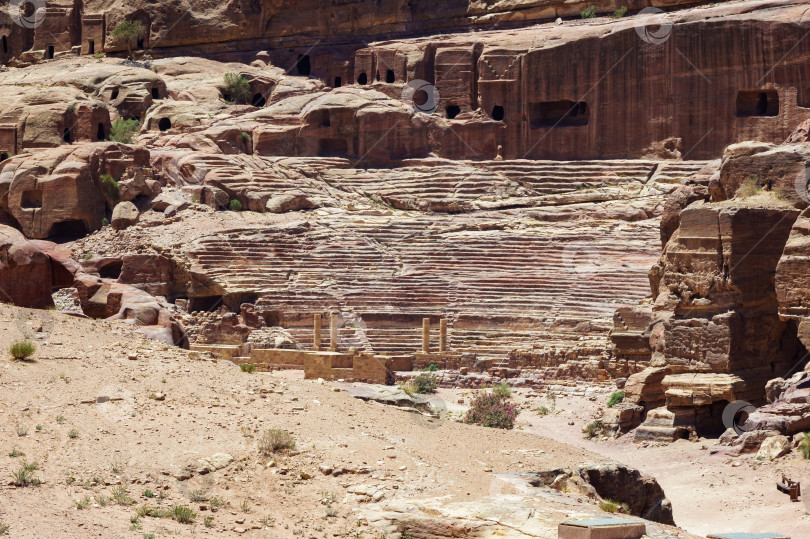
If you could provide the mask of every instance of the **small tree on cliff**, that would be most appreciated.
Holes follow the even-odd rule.
[[[122,41],[127,45],[128,51],[128,56],[132,56],[132,47],[137,44],[139,39],[145,37],[145,27],[140,21],[124,20],[116,26],[112,33],[112,37],[117,41]]]

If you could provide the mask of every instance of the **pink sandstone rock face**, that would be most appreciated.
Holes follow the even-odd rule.
[[[101,227],[103,220],[111,213],[114,203],[105,192],[100,176],[107,173],[114,179],[124,178],[147,166],[149,162],[149,152],[142,148],[113,143],[96,143],[77,146],[67,146],[19,155],[0,163],[0,207],[21,229],[28,237],[35,238],[66,237],[71,238],[80,237]]]
[[[53,306],[51,291],[58,283],[64,272],[64,268],[59,262],[52,259],[47,253],[48,246],[42,245],[43,249],[35,243],[27,240],[19,231],[6,226],[0,226],[0,294],[3,302],[29,307],[44,308]]]
[[[710,202],[698,199],[679,212],[678,227],[668,240],[658,265],[650,272],[652,289],[656,297],[652,310],[654,319],[650,333],[651,369],[630,378],[625,387],[630,401],[656,410],[637,431],[636,439],[677,437],[697,428],[698,433],[725,428],[719,421],[726,404],[738,400],[760,405],[766,401],[766,388],[807,364],[804,265],[805,219],[799,209],[805,207],[804,156],[807,150],[800,131],[782,146],[753,143],[731,145],[725,152],[720,171],[709,179]],[[779,404],[768,404],[755,420],[757,428],[795,433],[791,423],[800,424],[801,414]],[[674,208],[693,190],[682,188],[674,193]],[[779,401],[778,389],[771,389],[768,401]],[[787,385],[795,388],[802,384],[798,378]]]

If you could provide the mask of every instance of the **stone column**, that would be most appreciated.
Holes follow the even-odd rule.
[[[430,318],[423,318],[422,331],[422,353],[429,353],[430,351],[429,335],[430,335]]]
[[[440,319],[440,329],[439,352],[443,353],[447,352],[447,319]]]
[[[322,315],[319,313],[314,315],[314,332],[313,351],[320,351],[321,347],[321,339],[322,319]]]
[[[334,352],[337,351],[338,345],[337,346],[338,334],[338,314],[331,314],[330,321],[330,350]]]

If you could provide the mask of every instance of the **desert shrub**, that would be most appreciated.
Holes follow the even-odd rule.
[[[178,522],[187,524],[193,522],[197,515],[192,509],[186,506],[173,506],[171,510],[171,517]]]
[[[613,18],[617,18],[616,19],[624,17],[627,11],[627,6],[621,6],[621,7],[615,10],[613,14]]]
[[[511,389],[506,382],[501,382],[493,387],[492,393],[498,396],[502,397],[506,399],[511,398],[512,393]]]
[[[69,438],[72,439],[76,439],[79,437],[79,433],[77,429],[71,429],[68,434]]]
[[[630,514],[630,510],[629,505],[625,503],[621,503],[606,499],[599,503],[600,509],[604,511],[609,513],[613,513],[620,512],[626,514]]]
[[[475,424],[493,428],[510,429],[514,428],[514,423],[519,411],[518,407],[503,397],[492,393],[486,393],[475,398],[465,416],[463,422],[469,424]]]
[[[435,372],[439,370],[436,364],[432,363],[424,370],[430,372]]]
[[[284,450],[291,450],[295,448],[296,442],[290,433],[284,430],[278,429],[270,429],[264,432],[259,442],[258,448],[261,455],[269,455],[276,452]]]
[[[108,198],[114,202],[118,202],[120,195],[120,188],[118,183],[111,175],[107,174],[101,174],[100,178],[102,190],[107,198]]]
[[[249,133],[243,131],[242,133],[241,131],[241,135],[243,142],[248,143],[251,141],[251,137]]]
[[[593,4],[582,11],[581,16],[584,19],[591,18],[595,18],[596,16],[596,8]]]
[[[140,123],[138,120],[132,119],[127,120],[122,118],[117,118],[111,125],[110,133],[108,139],[109,141],[118,142],[126,144],[132,144],[135,134],[140,131]]]
[[[154,507],[144,505],[138,508],[137,512],[138,516],[143,517],[163,518],[167,518],[172,515],[171,510]]]
[[[614,391],[611,395],[607,403],[607,407],[612,407],[616,404],[623,402],[625,395],[624,391]]]
[[[549,408],[545,406],[541,406],[539,407],[534,409],[534,410],[537,414],[541,416],[545,416],[549,414],[550,412]]]
[[[810,459],[810,431],[803,433],[798,445],[798,448],[804,459]]]
[[[438,385],[438,381],[435,376],[424,373],[416,376],[412,380],[416,392],[421,394],[436,393]]]
[[[0,522],[0,536],[7,535],[10,529],[10,526],[4,523]]]
[[[583,428],[583,432],[587,439],[591,439],[595,437],[600,435],[604,427],[604,426],[601,420],[597,420],[590,423]]]
[[[11,356],[16,360],[25,360],[32,356],[36,351],[36,345],[28,339],[22,339],[24,340],[17,341],[12,344],[10,351]]]
[[[757,184],[757,177],[751,177],[739,186],[735,194],[736,198],[746,198],[754,196],[761,192],[761,188]]]
[[[129,492],[127,488],[123,485],[119,485],[113,489],[111,493],[113,498],[118,505],[131,505],[135,503],[133,499],[129,496]]]
[[[242,372],[251,373],[255,372],[256,367],[254,363],[247,363],[243,364],[240,364],[240,369]]]
[[[190,501],[197,503],[203,502],[207,502],[209,498],[207,492],[201,489],[196,489],[198,490],[193,490],[189,493],[189,497]]]
[[[412,379],[409,380],[396,382],[397,384],[404,392],[410,396],[418,393],[416,386]]]
[[[38,466],[36,462],[28,463],[24,461],[18,470],[12,472],[13,480],[13,484],[18,487],[38,486],[41,482],[40,480],[34,473]]]
[[[231,73],[226,73],[224,76],[225,91],[226,99],[230,102],[238,104],[245,104],[249,102],[250,98],[250,86],[248,80],[242,75]]]
[[[240,201],[236,199],[234,199],[230,201],[229,206],[229,210],[237,212],[242,211],[242,205]]]

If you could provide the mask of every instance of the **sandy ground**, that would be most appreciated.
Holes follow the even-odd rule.
[[[810,492],[802,502],[791,503],[788,496],[776,490],[774,482],[784,474],[810,488],[810,465],[796,452],[772,462],[757,461],[754,454],[733,459],[724,454],[725,448],[712,439],[701,439],[695,443],[683,440],[667,445],[643,447],[633,443],[631,433],[614,440],[585,440],[581,432],[582,426],[601,416],[600,408],[604,406],[609,392],[601,394],[595,402],[583,397],[558,397],[553,401],[542,396],[525,398],[526,390],[515,391],[515,398],[527,407],[518,418],[517,428],[591,451],[638,468],[656,478],[672,503],[675,522],[679,527],[698,535],[723,532],[779,532],[797,539],[810,538]],[[448,402],[456,402],[462,391],[441,390],[440,396]],[[555,409],[554,413],[542,417],[530,410],[542,406]],[[715,455],[712,449],[720,449]]]
[[[0,490],[0,523],[10,526],[10,537],[142,537],[146,534],[227,537],[243,533],[247,537],[377,537],[356,515],[364,499],[348,492],[352,485],[369,485],[383,492],[383,499],[447,496],[448,501],[480,498],[492,494],[495,473],[548,469],[601,459],[598,455],[526,432],[489,429],[427,418],[375,403],[367,404],[322,383],[300,380],[301,373],[244,373],[227,361],[204,361],[184,351],[138,337],[122,322],[82,320],[47,311],[32,311],[0,305],[0,351],[25,334],[35,335],[38,348],[32,362],[0,360]],[[260,456],[256,440],[269,427],[290,430],[298,444],[295,453]],[[179,482],[174,476],[185,466],[218,453],[228,453],[236,460],[217,471]],[[137,517],[138,507],[186,506],[197,512],[193,524],[182,524],[169,518]],[[15,487],[10,480],[25,462],[36,462],[39,486]],[[338,477],[323,475],[320,465],[346,467],[348,472]],[[191,501],[202,495],[222,499],[222,506],[214,513],[206,501]]]
[[[145,534],[218,537],[377,537],[357,514],[367,500],[348,492],[353,485],[371,486],[386,500],[445,496],[448,501],[473,500],[504,492],[497,473],[537,471],[613,458],[657,477],[673,504],[677,524],[696,534],[718,531],[779,531],[797,538],[810,536],[810,521],[804,503],[792,503],[773,487],[781,472],[804,481],[806,465],[795,454],[771,463],[710,453],[715,441],[682,442],[662,447],[639,448],[626,436],[617,440],[585,441],[580,428],[596,416],[608,393],[599,393],[594,399],[557,397],[553,413],[542,417],[530,409],[553,404],[537,393],[516,392],[516,400],[524,406],[515,431],[500,431],[427,418],[374,403],[366,404],[326,384],[303,380],[301,371],[247,374],[226,361],[211,361],[137,336],[122,322],[81,320],[56,313],[0,306],[0,350],[25,334],[34,335],[39,349],[30,363],[0,359],[0,494],[0,523],[10,526],[10,537],[141,537]],[[288,429],[298,443],[292,454],[260,455],[256,443],[268,428]],[[235,461],[217,471],[180,481],[174,477],[183,468],[218,453],[230,454]],[[137,516],[138,507],[188,506],[197,514],[192,524],[181,524],[169,518]],[[473,392],[442,389],[435,398],[445,400],[451,413],[459,417]],[[36,462],[39,486],[15,487],[11,481],[24,462]],[[319,466],[345,467],[348,472],[338,477],[323,475]],[[221,499],[223,505],[213,512],[209,501],[192,501],[201,497]]]

